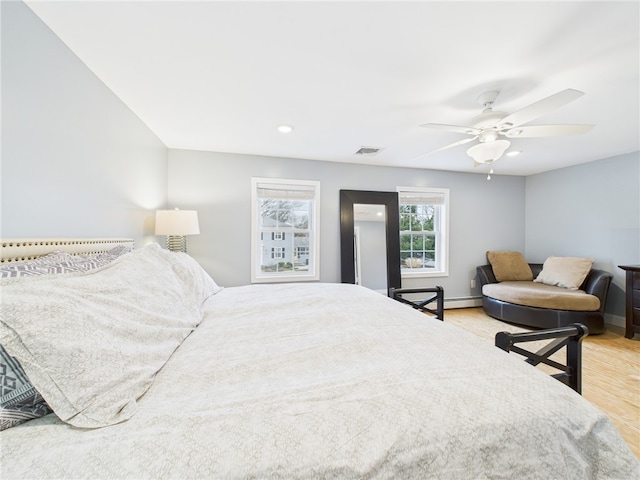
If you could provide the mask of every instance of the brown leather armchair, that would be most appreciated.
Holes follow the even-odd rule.
[[[580,323],[586,326],[591,334],[599,334],[605,331],[604,311],[607,296],[612,277],[610,273],[600,270],[592,269],[585,279],[580,289],[589,294],[597,296],[600,301],[600,308],[596,311],[578,311],[558,310],[513,304],[483,295],[482,301],[485,313],[492,317],[509,323],[536,328],[552,328],[563,327],[573,323]],[[477,266],[477,274],[481,287],[489,283],[497,283],[491,265]],[[543,264],[529,263],[531,268],[534,278],[541,272]]]

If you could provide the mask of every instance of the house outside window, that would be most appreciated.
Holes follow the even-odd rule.
[[[315,181],[257,178],[252,178],[252,228],[251,279],[252,283],[319,280],[319,205],[320,183]]]
[[[449,189],[407,187],[398,187],[400,215],[400,246],[401,272],[403,277],[448,276],[448,233]]]

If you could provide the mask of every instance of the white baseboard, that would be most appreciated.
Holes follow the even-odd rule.
[[[605,314],[605,323],[611,325],[622,328],[626,328],[626,321],[625,317],[617,315],[607,314]]]
[[[445,298],[444,305],[444,309],[450,309],[465,308],[478,307],[482,306],[482,297],[462,297],[460,298]]]

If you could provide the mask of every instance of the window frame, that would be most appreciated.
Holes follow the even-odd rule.
[[[320,182],[312,180],[302,180],[275,178],[266,178],[252,177],[251,182],[251,283],[277,283],[308,281],[318,281],[320,276]],[[308,271],[262,272],[262,253],[264,242],[263,238],[271,239],[271,235],[262,235],[275,230],[266,229],[261,225],[260,206],[259,201],[265,197],[260,195],[258,189],[267,188],[274,190],[303,190],[312,192],[313,196],[309,212],[308,228],[304,229],[308,234],[309,242]],[[291,248],[286,248],[295,256],[296,248],[295,243],[296,229],[295,225],[288,229],[284,229],[279,226],[278,230],[282,235],[283,240],[277,240],[281,244],[291,240]]]
[[[402,205],[406,205],[403,201],[403,193],[408,194],[421,194],[442,197],[442,203],[436,216],[438,229],[434,223],[435,246],[436,244],[435,257],[436,268],[432,270],[427,270],[423,268],[417,269],[412,269],[402,268],[402,263],[400,264],[401,278],[408,278],[445,277],[449,275],[449,214],[450,210],[449,205],[450,193],[449,189],[443,188],[421,187],[397,187],[398,199],[400,210],[402,209]],[[402,231],[399,231],[399,235],[402,235]],[[401,219],[402,213],[399,214]]]

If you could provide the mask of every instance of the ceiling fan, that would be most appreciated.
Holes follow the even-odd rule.
[[[513,138],[544,137],[582,134],[590,130],[594,125],[534,125],[526,126],[525,124],[557,109],[584,95],[580,90],[566,89],[536,102],[511,114],[493,110],[493,105],[498,96],[499,91],[488,91],[478,97],[478,101],[484,109],[481,114],[472,119],[471,126],[463,126],[432,123],[425,123],[419,127],[438,129],[467,134],[469,137],[429,152],[433,153],[478,140],[478,143],[467,149],[467,154],[474,159],[474,165],[491,164],[500,158],[509,147],[511,142],[500,137]]]

